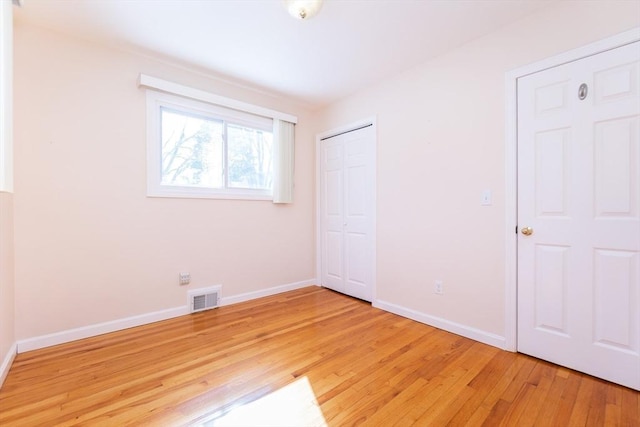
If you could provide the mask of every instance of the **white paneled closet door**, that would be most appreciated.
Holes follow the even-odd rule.
[[[640,42],[628,45],[530,75],[518,80],[518,350],[525,353],[636,389],[640,389]]]
[[[321,139],[320,144],[320,205],[319,209],[321,258],[320,262],[321,281],[323,286],[354,297],[369,301],[373,298],[374,265],[375,161],[375,130],[373,124],[362,128]]]

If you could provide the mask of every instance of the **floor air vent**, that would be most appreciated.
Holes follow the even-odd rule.
[[[189,309],[190,313],[198,312],[218,307],[220,298],[221,287],[219,286],[209,288],[193,290],[188,292],[189,304]]]

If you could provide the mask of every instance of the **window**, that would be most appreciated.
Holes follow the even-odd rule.
[[[148,126],[148,195],[164,197],[197,197],[271,200],[273,196],[274,166],[273,120],[268,118],[164,93],[148,90],[147,94]]]

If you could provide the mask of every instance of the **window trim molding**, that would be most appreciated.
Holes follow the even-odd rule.
[[[256,115],[273,119],[278,119],[297,124],[297,117],[289,114],[247,103],[183,85],[140,73],[138,80],[138,86],[156,90],[204,102],[210,104],[216,105]]]
[[[247,200],[258,200],[273,201],[273,189],[214,188],[190,186],[174,186],[161,184],[161,156],[160,111],[163,106],[173,109],[195,110],[207,114],[219,115],[221,119],[233,123],[243,123],[247,120],[234,118],[233,115],[217,112],[220,106],[181,96],[154,90],[146,90],[146,121],[147,155],[146,176],[147,180],[146,191],[147,197],[168,198],[224,199]]]

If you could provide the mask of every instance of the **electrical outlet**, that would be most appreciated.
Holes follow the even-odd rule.
[[[443,282],[440,280],[436,280],[435,283],[434,289],[434,293],[439,295],[443,295],[444,291],[443,286]]]
[[[188,272],[183,272],[179,273],[179,284],[182,285],[188,285],[190,282],[190,273]]]

